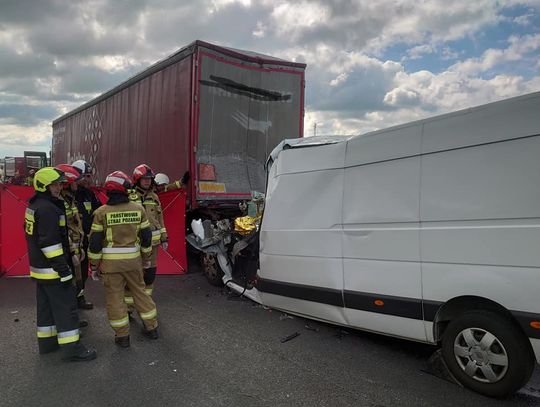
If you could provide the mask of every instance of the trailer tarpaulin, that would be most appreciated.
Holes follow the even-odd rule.
[[[0,184],[0,275],[11,276],[28,276],[29,268],[27,253],[27,247],[23,229],[24,215],[28,199],[33,195],[34,191],[32,187]],[[162,205],[165,225],[168,231],[169,247],[167,253],[159,247],[158,258],[158,274],[184,274],[187,270],[187,260],[185,246],[185,208],[186,196],[183,190],[177,190],[160,194]],[[103,201],[107,198],[103,191],[97,190],[98,197]]]

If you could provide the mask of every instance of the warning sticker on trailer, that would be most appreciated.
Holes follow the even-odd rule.
[[[199,182],[199,192],[202,193],[225,193],[226,191],[225,184],[223,183],[209,182]]]

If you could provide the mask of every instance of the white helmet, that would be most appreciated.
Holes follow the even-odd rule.
[[[81,175],[90,174],[91,174],[92,170],[91,166],[85,161],[81,159],[72,163],[71,165],[77,169]]]
[[[155,176],[154,181],[156,184],[157,185],[166,185],[170,183],[169,178],[166,174],[162,173],[157,173]]]

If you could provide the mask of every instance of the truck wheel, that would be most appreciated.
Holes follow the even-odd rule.
[[[203,273],[210,284],[218,287],[223,286],[222,278],[224,274],[219,265],[216,254],[212,253],[202,253],[201,257],[201,261]]]
[[[465,386],[479,393],[493,397],[505,397],[513,393],[526,384],[531,377],[534,367],[534,358],[528,340],[524,335],[511,321],[493,312],[477,310],[465,313],[449,323],[442,340],[442,351],[443,357],[449,369],[456,379]]]

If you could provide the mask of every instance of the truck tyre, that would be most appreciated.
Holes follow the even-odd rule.
[[[479,393],[492,397],[505,397],[515,392],[527,383],[532,374],[535,363],[529,341],[513,322],[499,314],[490,311],[474,310],[465,313],[458,318],[450,322],[442,339],[442,351],[443,357],[450,371],[461,384]]]
[[[223,286],[222,278],[224,274],[218,262],[217,257],[215,253],[202,253],[201,258],[201,262],[203,273],[210,284],[218,287]]]

